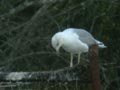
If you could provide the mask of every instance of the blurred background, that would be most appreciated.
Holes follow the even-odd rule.
[[[57,56],[54,50],[51,45],[51,38],[56,32],[61,31],[65,29],[70,27],[77,28],[83,28],[90,32],[95,38],[103,42],[108,48],[100,50],[100,63],[101,73],[100,71],[101,76],[102,90],[120,90],[120,34],[120,0],[0,0],[0,72],[6,71],[10,72],[17,71],[36,71],[55,70],[69,66],[70,55],[62,50],[61,51],[60,56]],[[60,84],[52,84],[52,88],[49,84],[47,89],[43,87],[45,87],[45,83],[39,84],[42,85],[41,90],[78,90],[78,89],[85,90],[90,90],[85,86],[76,88],[79,84],[77,83],[71,88],[70,84],[58,83]],[[37,86],[39,89],[32,89],[35,90],[39,90],[40,86]],[[33,87],[35,87],[36,83]],[[25,89],[29,90],[29,88]]]

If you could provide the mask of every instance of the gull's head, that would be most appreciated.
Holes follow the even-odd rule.
[[[55,52],[59,53],[59,49],[60,49],[63,43],[62,36],[62,32],[60,32],[56,33],[52,38],[51,41],[52,47],[57,51]]]

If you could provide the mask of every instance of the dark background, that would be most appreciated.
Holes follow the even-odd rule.
[[[103,88],[103,90],[119,90],[120,88],[120,45],[120,29],[120,1],[118,0],[0,0],[0,70],[3,71],[35,71],[54,70],[65,67],[69,66],[69,58],[70,58],[69,54],[63,51],[61,51],[61,55],[59,56],[56,55],[54,50],[51,45],[51,38],[56,32],[64,30],[66,28],[72,27],[77,28],[83,28],[90,32],[93,36],[99,40],[104,42],[108,49],[100,50],[100,55],[101,77]]]

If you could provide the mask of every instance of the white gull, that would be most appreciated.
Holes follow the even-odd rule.
[[[89,51],[89,46],[93,44],[97,44],[100,48],[106,48],[106,46],[101,42],[95,39],[90,33],[83,29],[69,28],[61,32],[58,32],[52,37],[51,42],[54,49],[58,52],[60,51],[58,50],[62,47],[63,49],[71,54],[70,65],[70,67],[73,67],[73,56],[74,54],[78,54],[78,64],[80,63],[80,59],[81,53],[84,53]]]

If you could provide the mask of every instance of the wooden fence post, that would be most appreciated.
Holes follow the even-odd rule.
[[[100,90],[101,89],[100,82],[100,70],[98,58],[99,54],[99,50],[98,45],[91,45],[89,49],[89,53],[90,65],[91,81],[92,81],[91,84],[92,82],[91,86],[92,84],[92,90]]]

